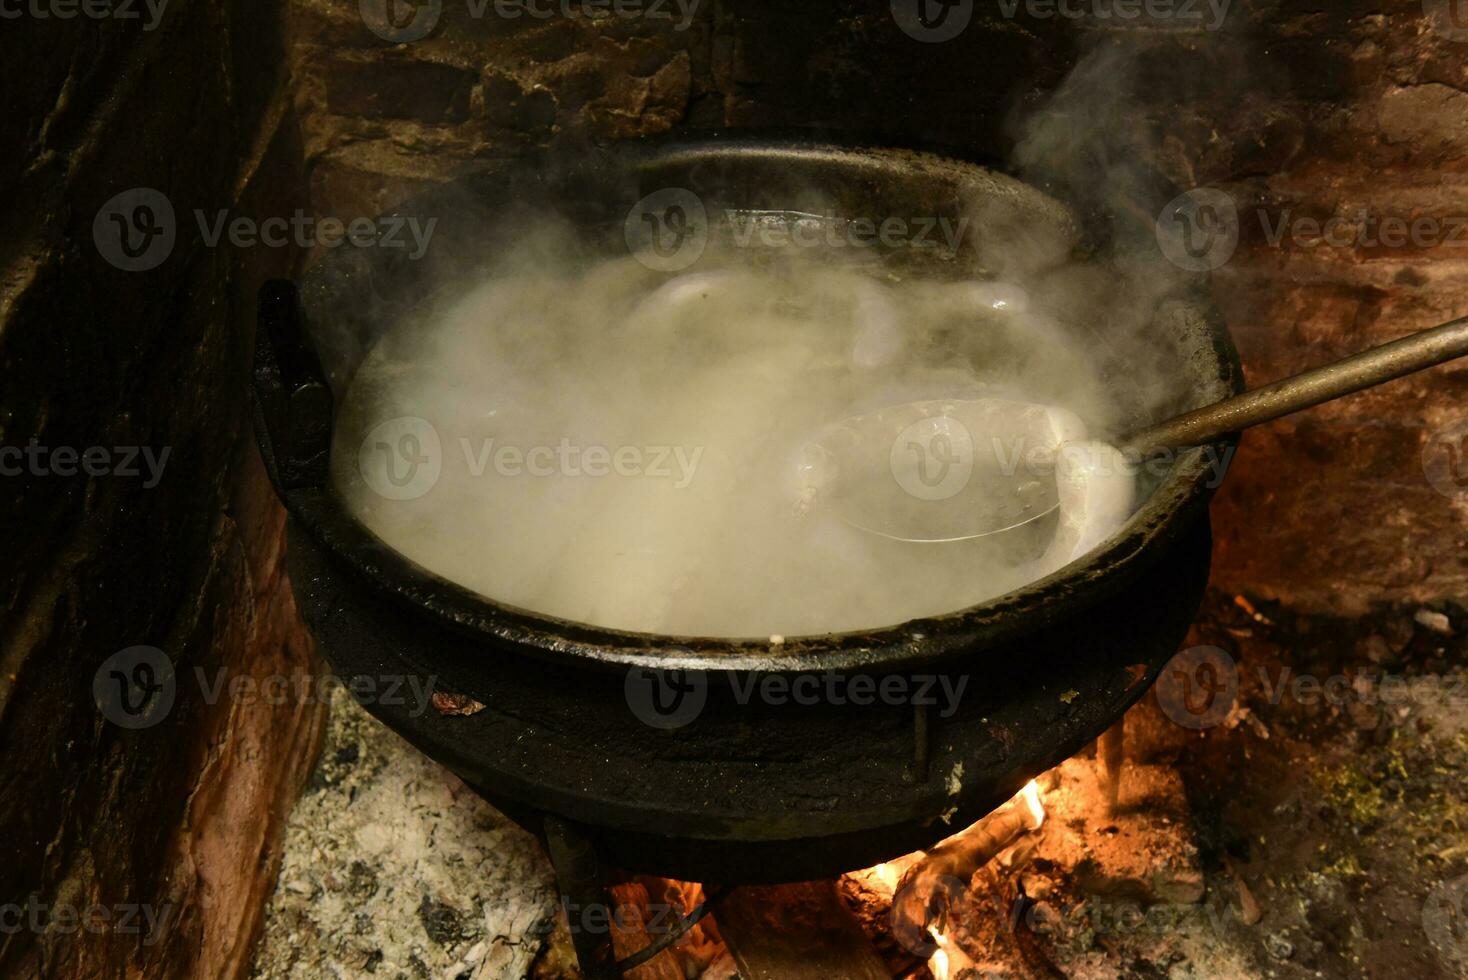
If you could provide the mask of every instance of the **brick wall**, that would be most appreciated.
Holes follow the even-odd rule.
[[[1468,77],[1468,46],[1434,29],[1417,3],[1300,5],[1284,5],[1259,42],[1271,67],[1288,76],[1291,95],[1270,107],[1268,167],[1247,161],[1248,133],[1232,133],[1229,151],[1197,153],[1197,181],[1226,185],[1240,203],[1244,245],[1233,261],[1215,276],[1214,295],[1239,344],[1251,382],[1264,382],[1468,313]],[[1249,434],[1234,473],[1215,510],[1221,531],[1216,580],[1220,585],[1352,610],[1381,601],[1468,597],[1468,463],[1461,468],[1461,487],[1429,478],[1448,458],[1449,443],[1468,437],[1468,365],[1458,362]],[[1306,218],[1328,219],[1346,217],[1331,243],[1318,243]],[[1391,220],[1420,223],[1421,234],[1398,245]],[[1321,30],[1327,40],[1307,44],[1300,31]],[[1283,218],[1289,231],[1274,244]]]

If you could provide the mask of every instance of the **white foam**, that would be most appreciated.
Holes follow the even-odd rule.
[[[1100,468],[1061,464],[1061,520],[991,539],[937,547],[891,541],[852,527],[824,504],[824,494],[839,476],[829,459],[805,453],[813,432],[862,412],[920,398],[1021,400],[1019,425],[1037,444],[1087,444],[1084,420],[1105,414],[1108,402],[1087,360],[1057,343],[1057,325],[1024,308],[1013,288],[989,284],[880,283],[856,272],[813,268],[788,276],[733,266],[666,279],[624,260],[572,271],[531,267],[503,274],[373,350],[342,402],[333,457],[334,480],[350,507],[380,538],[416,562],[498,601],[558,617],[620,629],[691,635],[769,637],[872,628],[962,608],[1008,592],[1086,552],[1125,519],[1130,499]],[[383,499],[356,465],[363,436],[385,420],[402,415],[428,420],[442,445],[441,473],[430,489],[410,500]],[[640,453],[641,472],[589,474],[587,447]],[[579,449],[569,468],[560,457],[539,476],[524,469],[530,450]],[[507,473],[499,464],[506,449],[521,453],[521,470]],[[657,450],[681,451],[664,459],[662,475],[651,473]]]

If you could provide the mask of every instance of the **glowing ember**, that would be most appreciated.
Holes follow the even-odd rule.
[[[852,873],[851,876],[863,882],[869,887],[878,884],[889,893],[896,891],[905,872],[923,858],[923,852],[917,852]],[[1045,814],[1037,781],[1031,780],[1021,791],[996,812],[1020,810],[1024,816],[1022,830],[1034,831],[1040,828],[1044,822]],[[971,826],[947,839],[944,843],[960,840],[975,829]]]
[[[939,932],[936,927],[930,927],[929,933],[939,945],[938,949],[934,951],[928,962],[928,967],[935,980],[949,980],[949,957],[944,945],[951,945],[950,941]]]
[[[1040,800],[1039,789],[1035,780],[1031,780],[1024,788],[1019,795],[1027,806],[1033,819],[1032,829],[1037,829],[1042,826],[1045,818],[1045,812]]]
[[[955,883],[960,893],[976,872],[1011,846],[1043,825],[1046,816],[1037,781],[1032,780],[1010,800],[980,821],[926,851],[920,851],[849,874],[848,878],[880,902],[890,899],[891,928],[894,938],[909,950],[928,949],[927,936],[936,944],[927,964],[934,979],[949,980],[969,975],[973,962],[941,928],[953,899]]]
[[[948,980],[949,976],[948,969],[948,958],[946,952],[940,948],[934,952],[928,963],[928,967],[935,980]]]
[[[974,962],[954,941],[935,926],[930,926],[928,932],[938,946],[928,961],[928,969],[935,980],[950,980],[969,973],[970,968],[974,966]]]
[[[886,886],[889,891],[895,891],[897,885],[900,878],[899,872],[891,865],[887,863],[880,863],[872,869],[873,875]]]

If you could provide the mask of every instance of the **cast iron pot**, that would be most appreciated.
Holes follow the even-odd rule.
[[[960,217],[980,209],[994,226],[1047,230],[1062,257],[1088,248],[1074,215],[1040,190],[978,165],[910,151],[716,135],[695,141],[630,144],[500,166],[426,194],[388,216],[438,221],[426,255],[413,259],[402,249],[344,246],[310,268],[299,285],[277,281],[262,290],[254,377],[263,460],[289,513],[288,567],[299,607],[337,674],[371,693],[405,674],[485,706],[471,715],[446,714],[411,697],[366,697],[367,708],[524,825],[538,831],[548,815],[576,825],[607,863],[685,880],[749,883],[807,880],[865,866],[929,845],[981,817],[1040,772],[1076,753],[1144,693],[1185,635],[1206,584],[1211,542],[1206,507],[1214,477],[1201,449],[1184,453],[1152,484],[1145,504],[1118,534],[1076,564],[1014,593],[950,614],[858,633],[757,640],[660,636],[606,630],[510,608],[448,582],[386,546],[346,513],[327,479],[334,405],[372,344],[422,303],[450,296],[482,266],[486,245],[508,247],[536,213],[555,211],[607,255],[629,248],[628,217],[654,192],[691,191],[707,209],[710,236],[726,211],[850,217],[892,215]],[[1242,390],[1237,353],[1199,294],[1184,287],[1158,305],[1153,329],[1176,380],[1174,403],[1135,409],[1131,424],[1221,399]],[[957,704],[876,704],[802,696],[854,675],[904,678],[913,695],[965,686]],[[973,236],[951,255],[873,251],[872,262],[944,263],[943,275],[984,275],[1003,255],[1004,241]],[[1108,364],[1124,401],[1127,364]]]

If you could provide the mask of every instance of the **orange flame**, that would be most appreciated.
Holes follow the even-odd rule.
[[[946,947],[951,945],[951,941],[946,938],[936,927],[929,927],[929,933],[939,945],[928,961],[928,967],[933,976],[934,980],[949,980],[949,956]]]
[[[1033,821],[1032,829],[1037,829],[1042,826],[1045,818],[1045,811],[1040,799],[1038,784],[1035,780],[1031,780],[1019,794],[1028,808]]]

